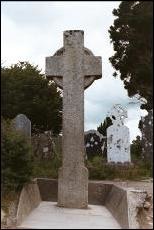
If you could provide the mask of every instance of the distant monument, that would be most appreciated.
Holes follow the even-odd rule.
[[[103,156],[103,154],[105,142],[106,137],[102,135],[102,134],[95,130],[89,130],[84,133],[85,135],[85,142],[86,154],[86,158],[89,159],[93,158],[95,156]]]
[[[25,116],[27,115],[22,114],[20,114],[16,116],[13,120],[13,125],[15,129],[22,132],[22,134],[23,134],[27,137],[31,138],[31,121]]]
[[[88,171],[84,164],[84,157],[85,153],[84,144],[84,89],[91,85],[95,80],[101,78],[102,69],[101,62],[101,57],[95,57],[90,50],[84,47],[84,31],[78,30],[70,30],[64,32],[63,37],[64,47],[57,51],[54,56],[48,57],[46,59],[46,75],[49,80],[54,80],[59,87],[63,89],[63,137],[62,146],[63,158],[62,167],[59,171],[58,186],[58,206],[73,208],[87,208],[88,204]]]
[[[108,117],[110,117],[112,121],[112,123],[114,124],[107,128],[107,161],[110,162],[116,162],[114,163],[120,162],[122,163],[127,162],[131,162],[130,151],[130,141],[129,128],[124,125],[124,119],[127,118],[127,112],[121,105],[117,104],[116,105],[115,104],[109,113],[108,112]]]

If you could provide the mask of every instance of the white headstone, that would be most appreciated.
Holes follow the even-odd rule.
[[[107,128],[107,158],[108,162],[116,162],[114,163],[120,162],[122,163],[127,162],[131,162],[130,151],[130,141],[129,128],[124,125],[124,119],[127,118],[127,112],[121,105],[117,104],[115,105],[114,105],[110,112],[109,114],[108,112],[108,117],[110,117],[112,121],[113,125]]]

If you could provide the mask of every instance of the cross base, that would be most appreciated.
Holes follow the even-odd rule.
[[[76,169],[73,169],[70,175],[70,171],[67,171],[66,168],[62,167],[59,169],[58,188],[58,206],[68,208],[76,208],[80,209],[84,208],[88,208],[88,171],[86,167],[82,166],[80,167],[76,167]]]

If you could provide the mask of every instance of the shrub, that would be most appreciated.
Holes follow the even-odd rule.
[[[2,149],[1,156],[2,180],[2,189],[3,191],[14,190],[16,191],[22,188],[23,184],[29,181],[31,178],[33,167],[33,161],[30,143],[29,142],[22,134],[14,130],[11,126],[10,121],[6,121],[2,119],[2,128],[1,145],[2,143],[1,151]]]
[[[60,154],[56,152],[56,153],[52,159],[40,159],[42,160],[35,158],[34,163],[33,177],[44,177],[53,178],[57,179],[58,177],[58,171],[61,166],[62,162],[62,159],[61,154]]]
[[[87,167],[89,171],[89,175],[90,179],[104,179],[103,176],[104,178],[103,172],[104,174],[103,169],[102,165],[103,167],[102,157],[98,156],[93,157],[90,161],[89,159],[87,162]]]
[[[142,160],[139,161],[134,164],[108,164],[102,157],[98,156],[97,156],[92,159],[93,160],[88,160],[86,163],[86,165],[89,171],[89,179],[102,180],[122,179],[123,180],[137,180],[149,177],[151,177],[151,173],[152,171],[150,167]]]
[[[143,159],[142,158],[142,142],[140,136],[138,136],[137,135],[136,140],[133,140],[131,146],[130,145],[131,153],[131,157],[133,162],[137,160]]]

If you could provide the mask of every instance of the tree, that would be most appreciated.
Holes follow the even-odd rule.
[[[142,118],[139,122],[138,128],[140,129],[142,136],[142,142],[141,140],[142,146],[142,157],[143,157],[145,161],[149,161],[152,165],[153,161],[153,111],[149,111],[148,115],[143,118],[142,116]]]
[[[112,119],[111,121],[110,117],[106,117],[102,125],[102,122],[98,128],[97,126],[97,131],[102,134],[102,135],[107,137],[107,128],[112,125]],[[104,144],[103,142],[104,148],[103,155],[105,159],[107,156],[107,139],[108,138],[104,139]]]
[[[97,131],[99,131],[103,136],[107,136],[107,128],[112,125],[112,119],[111,121],[110,117],[106,117],[102,125],[102,122],[98,128],[97,126]]]
[[[146,104],[141,106],[141,108],[149,110],[153,109],[152,100],[152,79],[153,75],[152,70],[152,55],[153,25],[153,2],[147,1],[122,1],[120,4],[118,9],[113,9],[113,15],[117,17],[114,21],[114,25],[110,27],[109,33],[115,52],[113,56],[109,58],[112,65],[116,70],[116,72],[112,75],[117,76],[117,71],[121,72],[120,73],[120,77],[122,81],[123,79],[125,89],[127,89],[129,97],[133,96],[137,94],[147,100]]]
[[[137,160],[135,159],[141,160],[142,158],[142,142],[140,136],[136,136],[136,140],[133,140],[131,146],[131,154],[132,160]]]
[[[2,95],[1,100],[2,106],[2,110],[1,115],[5,118],[13,119],[16,115],[20,113],[24,114],[31,120],[32,124],[32,132],[36,132],[36,130],[43,131],[52,130],[54,134],[58,134],[61,130],[62,106],[62,99],[60,93],[54,83],[49,84],[49,82],[42,73],[38,70],[38,66],[34,66],[27,62],[20,62],[7,68],[5,67],[1,67],[1,87]]]
[[[1,146],[1,155],[2,181],[2,190],[4,193],[9,191],[10,190],[12,191],[17,190],[22,188],[23,184],[27,182],[31,179],[33,172],[33,160],[31,147],[29,142],[25,137],[25,136],[18,132],[13,129],[11,125],[10,121],[2,119],[1,124],[2,129]]]

